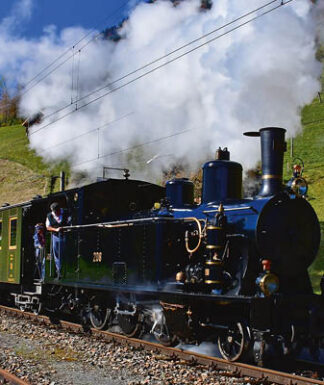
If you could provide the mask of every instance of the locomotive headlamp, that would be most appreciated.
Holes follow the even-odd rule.
[[[275,293],[279,290],[279,281],[278,276],[270,272],[271,266],[271,260],[265,259],[263,261],[262,259],[263,272],[257,277],[256,282],[256,283],[263,295],[268,297]]]
[[[293,177],[289,180],[287,185],[294,194],[298,197],[304,197],[307,193],[308,189],[308,185],[306,180],[302,177],[304,169],[304,163],[301,158],[298,158],[294,159],[293,164],[294,164],[292,168],[293,172]]]
[[[307,195],[308,187],[307,181],[304,178],[300,177],[298,177],[293,180],[291,185],[291,189],[298,197]]]
[[[277,276],[275,274],[271,273],[267,273],[260,278],[259,285],[259,286],[261,290],[265,296],[270,296],[275,293],[279,290],[279,280]]]
[[[154,203],[154,208],[155,210],[159,210],[161,207],[161,203],[157,202]]]

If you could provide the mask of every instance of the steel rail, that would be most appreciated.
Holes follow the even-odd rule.
[[[188,351],[177,348],[167,347],[157,343],[142,340],[134,338],[130,338],[119,334],[106,331],[88,328],[92,335],[105,341],[133,347],[149,351],[155,353],[162,353],[167,356],[176,360],[184,360],[193,363],[205,365],[215,370],[228,372],[234,377],[242,377],[246,376],[254,378],[261,381],[274,383],[280,385],[324,385],[324,381],[265,368],[237,362],[230,362],[223,359],[202,354]],[[54,325],[49,317],[35,314],[4,306],[0,306],[0,310],[10,314],[14,314],[27,319],[35,320],[46,325]],[[81,325],[67,321],[60,320],[56,325],[67,331],[74,332],[86,332],[85,328]]]
[[[17,377],[13,374],[3,369],[0,369],[0,378],[1,384],[20,385],[30,385],[30,383],[23,380]]]

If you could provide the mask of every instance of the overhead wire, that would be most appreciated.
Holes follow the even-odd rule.
[[[247,17],[252,14],[258,12],[258,11],[267,7],[273,3],[278,2],[278,0],[271,0],[265,4],[221,26],[177,48],[160,57],[153,60],[143,65],[132,71],[127,73],[97,89],[96,89],[76,100],[75,103],[77,103],[91,96],[96,93],[101,91],[106,88],[110,87],[117,83],[138,72],[154,64],[187,47],[221,30],[242,19]],[[72,106],[70,103],[46,115],[43,119],[46,119]]]
[[[74,88],[74,62],[75,58],[74,47],[73,48],[73,55],[72,60],[71,77],[71,104],[73,104],[73,98],[74,94],[73,96]]]
[[[143,147],[144,146],[156,143],[173,137],[178,136],[191,131],[195,130],[197,129],[191,128],[193,129],[188,129],[177,132],[176,133],[161,137],[139,144],[128,147],[121,150],[119,150],[106,154],[101,155],[98,157],[91,159],[83,161],[74,166],[74,167],[78,167],[84,164],[92,162],[97,160],[100,159],[112,156],[125,152],[139,148]]]
[[[287,0],[286,2],[280,1],[280,4],[259,14],[219,35],[216,36],[193,48],[163,63],[119,86],[118,86],[80,106],[76,109],[69,111],[65,114],[50,122],[33,131],[30,135],[32,135],[46,128],[72,114],[103,98],[104,97],[123,88],[156,71],[168,65],[214,41],[219,39],[240,28],[286,5],[295,0]],[[77,103],[105,88],[107,88],[143,69],[171,55],[172,53],[177,52],[183,48],[181,46],[175,50],[121,77],[99,89],[92,92],[78,99]],[[248,16],[268,6],[274,2],[279,0],[272,0],[266,4],[228,23],[184,45],[183,47],[187,47],[192,44],[234,23],[239,20]],[[72,106],[69,104],[45,116],[44,120]]]
[[[167,65],[213,41],[222,37],[237,29],[242,27],[247,24],[293,1],[294,0],[289,0],[285,2],[281,2],[281,4],[268,10],[229,30],[220,35],[217,36],[184,53],[169,61],[158,66],[130,81],[120,86],[97,98],[92,100],[78,108],[80,109],[94,102],[111,93],[116,91],[137,80]],[[188,129],[166,136],[162,137],[140,144],[136,145],[120,150],[105,154],[99,156],[99,152],[97,157],[92,159],[86,160],[76,165],[75,167],[101,159],[129,151],[174,137],[188,132],[194,129]],[[68,140],[47,148],[46,150],[56,146],[65,144],[82,136],[86,135],[91,132],[97,131],[99,127],[78,136]],[[62,119],[66,116],[72,114],[71,110],[69,113],[59,118]],[[275,0],[268,3],[262,7],[263,8],[276,1]],[[257,10],[255,10],[248,13],[249,15],[256,12]],[[195,39],[195,42],[199,40],[204,37],[199,37],[201,38]],[[237,19],[239,20],[246,16],[247,14],[241,17]],[[171,52],[176,52],[182,48],[178,48],[178,49]],[[218,28],[218,30],[224,28],[224,26]],[[47,125],[47,126],[56,122],[57,120]],[[193,43],[187,43],[185,46],[192,44]],[[212,34],[214,32],[210,32],[206,35]],[[155,61],[161,60],[161,58]],[[131,72],[135,74],[135,71]],[[168,56],[172,53],[169,53]],[[150,64],[147,64],[146,67]],[[136,72],[140,70],[138,69]],[[234,21],[230,22],[233,23]]]
[[[71,104],[74,104],[74,97],[76,101],[78,99],[79,89],[80,66],[80,62],[81,50],[78,50],[73,56],[72,62],[71,77]],[[77,58],[74,56],[78,55]]]
[[[75,136],[74,137],[50,146],[46,148],[42,149],[42,151],[47,151],[65,144],[67,144],[82,137],[106,127],[110,126],[112,124],[122,120],[128,117],[135,113],[133,112],[129,112],[121,117],[103,124],[103,125],[100,126],[85,132],[79,135]]]
[[[73,44],[73,46],[64,51],[61,55],[55,59],[50,63],[46,66],[37,74],[24,85],[26,86],[32,83],[37,77],[43,73],[60,59],[64,56],[69,52],[70,52],[71,48],[75,48],[90,35],[97,31],[97,28],[99,28],[104,25],[106,25],[107,21],[111,19],[114,16],[129,3],[129,0],[126,0],[112,13],[105,17],[92,28],[85,34],[79,40]],[[81,49],[85,48],[91,42],[101,33],[97,34],[87,42],[79,49]],[[70,59],[72,56],[71,54]]]
[[[81,54],[81,50],[79,50],[78,53],[78,58],[77,71],[76,88],[76,101],[79,97],[79,86],[80,74],[80,70]],[[77,108],[77,103],[76,106]]]
[[[77,101],[80,101],[104,89],[109,87],[122,80],[162,60],[183,49],[211,35],[242,19],[247,17],[252,14],[255,13],[264,8],[267,7],[273,3],[278,2],[278,0],[271,0],[271,1],[233,20],[195,39],[175,49],[160,57],[155,59],[144,65],[134,70],[103,86],[99,88],[84,96]]]
[[[100,91],[111,86],[120,81],[125,79],[130,76],[158,62],[183,49],[211,35],[242,19],[247,17],[252,14],[255,13],[264,8],[267,7],[273,3],[278,2],[278,0],[272,0],[267,3],[235,19],[183,45],[158,58],[157,58],[134,70],[97,89],[82,97],[74,101],[74,103],[79,102]],[[75,54],[74,50],[76,46],[86,38],[90,33],[90,32],[81,39],[70,48],[67,50],[43,70],[26,84],[25,86],[29,84],[46,70],[56,63],[59,59],[63,57],[72,49],[72,54],[45,75],[39,79],[37,81],[32,87],[28,88],[19,95],[22,96],[54,72],[72,58],[73,60]],[[44,117],[44,119],[48,118],[58,113],[71,106],[72,102],[51,113]],[[79,52],[98,36],[98,33],[95,37],[80,47]],[[127,0],[119,9],[124,7],[128,2]],[[73,72],[72,75],[72,90],[74,86],[73,80]]]
[[[141,147],[165,140],[175,136],[181,135],[188,132],[189,132],[195,129],[187,129],[173,134],[155,139],[141,144],[136,145],[117,151],[102,155],[99,157],[83,161],[74,166],[74,167],[78,167],[87,163],[90,163],[98,160],[104,158],[109,157],[125,152],[131,151]],[[285,3],[281,2],[280,6],[278,6],[270,10],[265,12],[261,15],[259,15],[248,21],[244,23],[242,23],[242,25],[246,25],[247,23],[260,17],[267,13],[271,12],[280,7],[293,1],[294,0],[287,0]],[[197,47],[196,47],[192,50],[195,50],[209,42],[207,42]],[[233,29],[233,30],[238,29],[241,25],[234,28]],[[228,33],[232,31],[227,31],[227,32],[223,34],[223,35]],[[215,40],[217,37],[216,38],[209,40],[211,41]]]
[[[99,98],[106,96],[106,95],[119,89],[152,72],[162,67],[195,50],[227,34],[268,13],[273,11],[278,8],[294,0],[289,0],[288,2],[282,3],[278,6],[271,9],[245,22],[228,31],[221,35],[217,36],[185,53],[175,58],[168,62],[164,63],[148,72],[119,87],[100,97]],[[100,156],[99,157],[99,152],[97,158],[85,161],[78,165],[80,165],[97,160],[101,158],[111,156],[123,152],[138,148],[148,144],[154,143],[158,141],[164,140],[170,137],[179,135],[189,131],[185,130],[170,136],[159,138],[158,139],[124,149],[123,150]],[[47,150],[65,144],[97,130],[111,123],[107,123],[102,126],[98,127],[78,136],[49,147],[44,150]],[[82,106],[83,107],[97,100],[93,100],[87,104]],[[263,7],[268,5],[272,3],[276,0],[270,2],[263,6]],[[122,119],[129,115],[128,114],[123,117],[119,118]],[[212,34],[211,32],[203,36]],[[177,52],[180,48],[176,50],[172,52]],[[184,46],[187,46],[191,43],[188,43]],[[201,38],[194,40],[197,41],[201,39]],[[237,19],[242,19],[243,15],[241,17]],[[249,14],[253,13],[252,10]],[[258,10],[261,8],[259,6]],[[65,116],[60,118],[64,118]],[[170,55],[171,53],[167,54]],[[53,124],[54,122],[50,123]],[[225,28],[224,27],[219,28]]]

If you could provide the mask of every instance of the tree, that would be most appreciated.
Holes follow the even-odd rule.
[[[21,120],[18,115],[18,109],[20,97],[19,94],[19,90],[16,91],[14,96],[11,96],[10,94],[4,77],[0,77],[0,125],[2,126],[16,124],[22,121]]]

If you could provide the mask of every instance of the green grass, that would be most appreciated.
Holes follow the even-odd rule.
[[[60,168],[63,164],[56,164],[52,167],[45,163],[43,159],[36,155],[35,151],[29,149],[28,144],[29,142],[25,134],[25,129],[20,125],[15,125],[17,126],[0,127],[0,159],[6,159],[18,163],[31,169],[36,173],[40,174],[49,175],[54,172],[59,172]]]
[[[297,157],[301,158],[305,163],[305,167],[303,176],[309,184],[308,197],[309,202],[313,207],[319,219],[321,228],[321,241],[318,255],[314,263],[310,266],[309,271],[314,289],[318,294],[320,291],[319,286],[320,280],[324,272],[324,241],[323,237],[324,229],[324,200],[323,196],[324,188],[324,93],[322,96],[322,103],[320,103],[319,98],[315,98],[311,104],[305,107],[302,111],[303,132],[293,140],[293,155],[291,158],[291,150],[290,141],[288,141],[288,147],[285,159],[284,176],[287,181],[291,175],[291,167],[293,163],[293,159]]]
[[[0,205],[5,202],[14,203],[30,199],[37,194],[43,195],[49,193],[49,180],[51,175],[58,175],[61,169],[68,170],[67,164],[61,163],[57,163],[52,166],[47,165],[42,158],[36,155],[35,151],[29,149],[28,144],[28,140],[25,134],[25,129],[20,125],[14,126],[0,127]],[[55,187],[58,188],[58,182]]]

